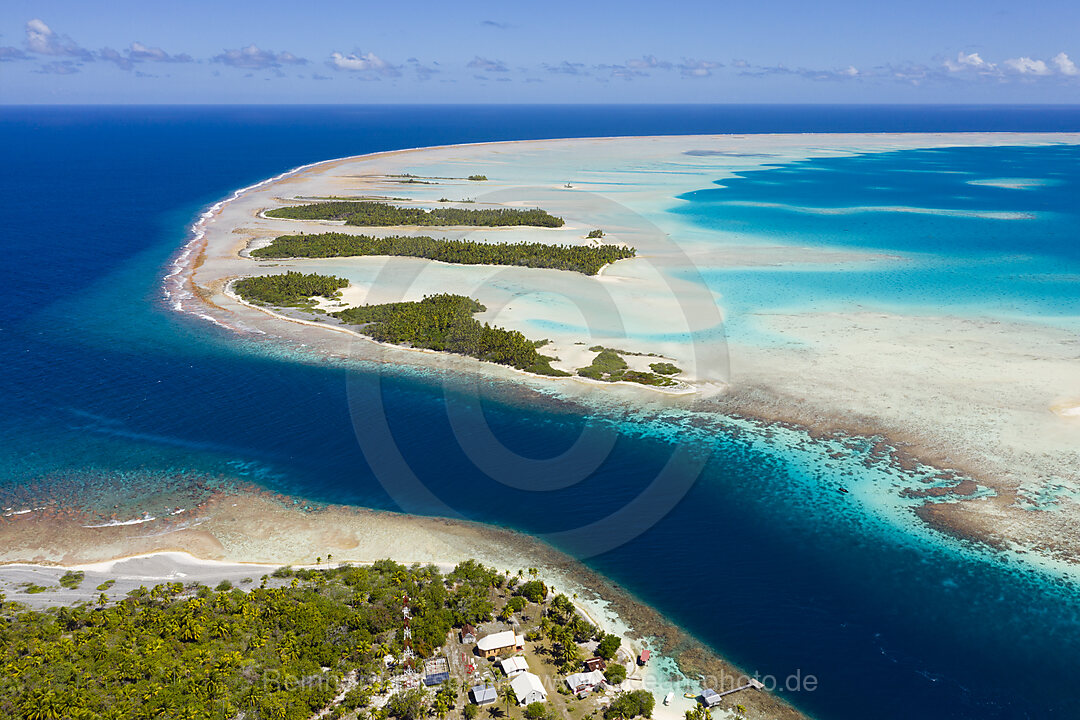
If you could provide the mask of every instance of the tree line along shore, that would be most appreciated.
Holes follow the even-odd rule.
[[[346,278],[289,271],[282,274],[241,278],[233,282],[232,288],[243,300],[258,305],[297,309],[318,314],[326,314],[377,341],[468,356],[540,375],[565,378],[571,374],[550,365],[557,358],[539,353],[546,340],[533,341],[520,332],[491,326],[474,318],[474,314],[486,311],[486,307],[472,298],[453,294],[438,294],[425,297],[421,300],[357,306],[330,313],[316,306],[314,298],[339,299],[341,289],[350,285]],[[599,355],[591,365],[578,371],[581,376],[608,382],[625,381],[663,387],[678,385],[670,376],[682,371],[669,363],[653,363],[652,372],[630,371],[618,351],[599,348]]]
[[[492,718],[516,715],[525,720],[650,717],[654,698],[645,691],[616,692],[607,706],[564,689],[529,704],[517,698],[498,660],[523,653],[530,669],[566,675],[581,669],[584,658],[595,655],[610,664],[607,689],[625,680],[627,654],[617,657],[622,640],[584,619],[567,596],[553,593],[536,575],[536,571],[500,572],[469,559],[445,574],[433,566],[405,566],[386,559],[372,565],[298,569],[283,567],[260,579],[246,578],[236,586],[226,580],[214,587],[176,582],[135,589],[115,603],[100,595],[98,601],[34,611],[0,595],[0,709],[10,718],[74,720],[177,718],[193,719],[230,718],[297,720],[314,716],[370,720],[461,717],[473,720],[481,710],[468,696],[469,683],[483,682],[497,688],[500,702],[486,709]],[[508,626],[528,644],[484,656],[458,640],[482,624],[492,631]],[[70,586],[82,582],[81,573],[68,573]]]
[[[551,366],[558,359],[538,352],[547,341],[534,341],[517,332],[481,323],[472,316],[487,309],[475,299],[453,294],[437,294],[415,301],[361,306],[330,313],[331,317],[378,341],[463,355],[545,376],[567,376],[571,374]],[[406,256],[457,264],[503,265],[564,270],[595,276],[605,265],[637,255],[634,248],[615,245],[558,245],[534,242],[498,243],[402,236],[377,237],[336,232],[282,235],[248,253],[254,260],[370,256]],[[334,200],[268,209],[265,216],[301,220],[332,220],[360,226],[418,226],[459,225],[481,227],[512,226],[561,227],[565,221],[539,208],[525,210],[503,209],[412,208],[381,202]],[[292,308],[319,314],[328,314],[316,306],[315,298],[337,299],[348,281],[340,277],[290,272],[279,275],[247,277],[235,281],[232,286],[243,300],[260,305]],[[652,372],[630,371],[623,357],[613,352],[602,353],[591,365],[576,371],[583,377],[608,382],[625,381],[664,387],[679,385],[671,376],[681,371],[672,365],[654,366]],[[594,229],[587,237],[599,240],[604,231]]]
[[[556,228],[564,226],[564,220],[539,208],[527,209],[492,208],[486,209],[433,208],[403,207],[387,203],[367,201],[329,201],[277,208],[265,211],[265,217],[282,219],[343,221],[345,225],[387,227],[407,225],[414,226],[448,226],[497,227],[520,226]]]
[[[427,236],[399,236],[377,237],[329,232],[328,233],[283,235],[276,238],[267,246],[251,250],[249,254],[256,259],[313,258],[365,256],[402,256],[422,258],[446,263],[518,266],[564,270],[596,275],[605,265],[637,255],[635,249],[616,245],[592,245],[588,246],[558,245],[532,242],[492,243],[463,240],[437,239]]]

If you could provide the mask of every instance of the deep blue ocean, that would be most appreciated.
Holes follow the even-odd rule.
[[[233,190],[299,165],[333,157],[445,143],[556,137],[703,133],[1015,130],[1080,132],[1080,107],[426,107],[0,108],[0,183],[4,247],[0,259],[0,498],[6,507],[50,496],[109,507],[122,501],[158,513],[159,492],[184,493],[207,483],[251,482],[296,497],[413,512],[447,513],[518,529],[556,542],[750,671],[779,678],[814,675],[818,686],[784,693],[800,708],[819,718],[1080,718],[1080,587],[933,533],[873,505],[899,473],[859,437],[820,444],[788,430],[723,419],[704,425],[658,409],[587,416],[558,399],[521,401],[510,391],[481,392],[405,371],[374,377],[362,368],[316,362],[269,342],[241,339],[164,305],[160,279],[198,213]],[[877,267],[823,284],[792,273],[763,288],[760,274],[731,270],[709,275],[737,310],[782,296],[790,303],[901,302],[983,308],[1055,322],[1080,316],[1080,150],[1059,146],[895,153],[871,158],[839,158],[764,170],[693,193],[674,207],[706,230],[714,223],[740,223],[748,232],[903,252],[948,254],[953,264],[889,275]],[[583,432],[602,452],[579,482],[538,492],[492,480],[532,457],[517,478],[551,478]],[[891,218],[808,214],[806,208],[900,206],[1014,212],[1027,220],[994,220],[915,213]],[[461,434],[461,421],[489,431],[512,455],[478,468],[469,449],[492,438]],[[1037,178],[1042,184],[1021,190],[961,182],[933,171],[960,166],[979,178]],[[386,430],[418,485],[394,484],[396,469],[364,433]],[[838,178],[828,198],[805,195],[792,180],[825,169]],[[613,516],[629,541],[608,550],[603,522]],[[362,421],[379,401],[377,429]]]

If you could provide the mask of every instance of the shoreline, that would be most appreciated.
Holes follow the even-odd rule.
[[[697,374],[701,349],[695,345],[691,348],[695,354],[690,363],[681,362],[679,367],[692,368],[681,380],[688,389],[673,391],[656,387],[642,386],[660,392],[641,394],[637,383],[550,383],[545,381],[564,378],[535,377],[510,368],[482,363],[463,363],[461,358],[431,351],[399,355],[403,362],[421,369],[452,368],[510,382],[532,383],[540,379],[573,397],[581,393],[567,390],[567,386],[578,386],[584,392],[607,386],[608,393],[596,393],[638,404],[635,398],[664,397],[703,412],[746,417],[764,424],[779,422],[807,431],[812,437],[846,432],[855,436],[885,438],[900,465],[918,462],[937,468],[944,476],[964,475],[969,484],[957,483],[958,492],[948,493],[950,502],[925,503],[915,514],[927,525],[947,534],[961,537],[998,549],[1018,544],[1033,553],[1047,550],[1043,525],[1050,524],[1055,530],[1052,554],[1074,565],[1080,564],[1080,534],[1066,521],[1069,515],[1080,513],[1080,504],[1066,498],[1060,502],[1069,504],[1063,512],[1041,514],[1058,516],[1049,520],[1037,519],[1021,507],[1033,493],[1015,473],[1016,462],[992,462],[1001,452],[991,453],[953,437],[941,437],[938,428],[918,425],[933,420],[932,416],[920,418],[897,414],[894,405],[879,403],[878,414],[873,407],[836,405],[833,398],[850,394],[850,387],[842,381],[833,388],[832,394],[791,380],[800,373],[788,369],[783,362],[803,362],[805,377],[813,377],[808,371],[818,365],[828,365],[835,357],[808,363],[806,357],[790,353],[781,361],[774,359],[772,350],[734,344],[734,352],[747,358],[746,365],[752,372],[736,367],[728,374],[712,378]],[[354,348],[343,349],[331,343],[329,348],[314,347],[322,343],[307,331],[283,332],[280,321],[264,325],[245,318],[238,324],[212,316],[221,314],[207,309],[220,310],[226,318],[241,305],[226,289],[231,277],[236,277],[236,270],[230,270],[223,280],[201,285],[195,282],[196,273],[202,271],[212,241],[207,234],[209,227],[230,207],[243,199],[247,194],[269,189],[278,203],[289,188],[279,188],[280,183],[313,182],[312,178],[338,167],[350,168],[358,164],[371,172],[343,176],[350,184],[361,183],[365,190],[377,184],[391,171],[379,164],[389,159],[396,162],[404,158],[421,162],[436,155],[434,162],[445,156],[453,167],[438,174],[449,174],[467,161],[470,167],[483,163],[488,153],[496,153],[500,163],[506,163],[506,154],[519,151],[523,148],[555,151],[559,148],[592,150],[601,153],[620,143],[637,142],[629,146],[667,144],[682,147],[688,143],[696,145],[712,142],[774,142],[780,154],[794,152],[811,137],[823,145],[834,142],[847,149],[825,148],[824,153],[884,152],[893,147],[873,144],[885,141],[905,147],[1013,144],[1022,143],[1045,144],[1056,141],[1080,141],[1076,134],[956,133],[927,134],[862,133],[854,135],[785,134],[710,136],[663,136],[628,138],[592,138],[561,140],[536,140],[479,143],[398,150],[324,161],[299,167],[263,182],[238,191],[229,198],[216,204],[200,216],[194,236],[177,257],[177,263],[184,256],[190,261],[192,243],[200,244],[197,260],[188,263],[187,282],[198,307],[185,311],[211,320],[221,326],[242,334],[248,332],[274,337],[305,346],[311,343],[313,356],[354,357]],[[241,259],[251,239],[244,239],[245,227],[251,222],[246,213],[260,214],[266,210],[266,201],[248,202],[250,210],[233,209],[235,229],[217,239],[217,245],[228,244],[215,250],[215,261],[231,268],[232,258]],[[826,313],[819,320],[830,335],[837,336],[861,325],[870,326],[877,334],[901,332],[908,318],[900,316],[873,325],[878,315],[863,312],[870,320],[855,314],[848,318]],[[600,292],[612,292],[613,288],[642,287],[654,289],[663,285],[643,283],[642,277],[629,270],[638,259],[631,259],[607,268],[600,281]],[[942,325],[965,334],[975,328],[982,333],[990,332],[982,326],[997,326],[1010,321],[991,318],[967,319],[945,316],[939,318],[923,318],[922,322],[947,322]],[[1065,426],[1051,430],[1058,435],[1080,430],[1079,415],[1073,415],[1067,402],[1060,412],[1051,402],[1046,402],[1046,412],[1041,422],[1046,423],[1046,418],[1058,418]],[[729,362],[727,342],[725,338],[720,346],[706,351],[706,365],[725,365]],[[475,275],[473,266],[439,268],[444,279],[483,277],[482,273]],[[375,283],[384,275],[369,258],[349,265],[356,272],[367,272]],[[325,328],[330,326],[280,316],[265,309],[246,306],[245,311],[255,310],[270,317],[284,319],[293,324]],[[964,491],[971,483],[993,489],[993,497],[968,498]],[[1057,462],[1054,458],[1043,456],[1041,471],[1032,471],[1039,477],[1053,476],[1056,472],[1048,464]],[[909,384],[896,389],[897,400],[911,408],[910,390],[916,386]],[[302,260],[277,265],[318,270],[326,264]],[[394,352],[411,348],[378,344],[381,360],[394,357]],[[551,202],[573,202],[575,191],[551,194]],[[437,185],[430,189],[409,189],[412,195],[447,193]],[[1067,340],[1058,341],[1047,331],[1043,334],[1061,347],[1053,346],[1055,354],[1067,351]],[[583,286],[570,283],[555,290],[578,294]],[[837,249],[827,246],[821,249],[807,250],[812,263],[815,253],[835,253]],[[1029,419],[1033,409],[1023,406],[1014,413],[1019,418]],[[866,251],[848,251],[849,256],[875,259],[876,255]],[[1004,419],[988,426],[990,432],[1002,432],[996,427],[1007,428],[1008,423]],[[235,305],[233,309],[223,308],[214,298],[226,298]],[[655,260],[646,249],[642,262],[655,264]],[[1026,461],[1030,462],[1030,450],[1021,442],[1016,447],[1027,452]],[[941,344],[951,342],[948,333],[943,329]],[[989,393],[996,383],[990,376],[986,383]],[[275,219],[273,225],[287,227],[287,221]],[[957,406],[958,417],[972,414]],[[838,346],[838,350],[851,355],[851,347]],[[410,197],[413,202],[425,202],[432,198]],[[352,334],[348,329],[333,327],[329,329]],[[911,489],[914,498],[921,490],[917,485]],[[706,177],[715,178],[719,170],[706,173]],[[769,162],[776,162],[777,155],[769,154]],[[463,160],[456,152],[468,150]],[[1023,324],[1018,321],[1011,324],[1023,330]],[[874,388],[875,382],[871,376],[868,389]],[[183,305],[183,300],[173,304],[174,309]],[[558,346],[552,345],[553,353],[559,354]],[[639,346],[628,348],[632,351],[645,349]],[[689,186],[704,186],[704,180]],[[616,233],[616,242],[625,240]],[[360,359],[369,359],[360,350]],[[782,321],[789,320],[781,316],[773,316]],[[590,221],[589,226],[604,224]],[[677,310],[686,311],[685,307],[675,306]],[[689,337],[696,338],[692,327]],[[356,334],[373,344],[370,338]],[[920,378],[912,378],[912,383],[920,382]],[[846,324],[837,325],[838,318]],[[629,393],[625,398],[619,390]],[[553,209],[562,212],[557,204]],[[920,335],[915,343],[924,340]],[[741,369],[745,377],[738,377]],[[400,170],[396,164],[391,169]]]
[[[485,361],[465,356],[425,348],[400,345],[375,340],[369,336],[344,326],[290,317],[277,312],[272,309],[255,305],[245,300],[231,290],[231,280],[222,291],[227,297],[244,306],[283,321],[339,332],[369,342],[378,347],[420,353],[442,357],[453,356],[466,363],[472,360],[482,367]],[[535,380],[548,381],[570,381],[598,387],[619,386],[644,389],[670,396],[691,395],[698,391],[681,381],[679,386],[674,388],[647,385],[628,381],[600,381],[578,376],[561,377],[538,374],[510,366],[496,363],[487,363]]]
[[[154,535],[135,535],[133,526],[84,527],[75,512],[65,521],[56,517],[27,515],[14,522],[0,523],[0,587],[7,591],[9,600],[43,599],[44,594],[26,595],[13,590],[9,575],[24,579],[36,570],[77,569],[119,578],[107,594],[115,601],[131,588],[155,578],[218,580],[245,576],[253,578],[282,565],[317,567],[314,557],[332,554],[334,563],[367,563],[386,558],[405,564],[420,563],[450,567],[470,558],[509,572],[535,566],[554,591],[567,593],[599,625],[626,638],[634,648],[650,647],[656,657],[675,660],[685,679],[666,677],[658,667],[646,668],[647,684],[657,684],[657,720],[682,720],[681,705],[663,706],[660,702],[673,680],[698,688],[695,677],[735,679],[745,674],[627,591],[557,549],[517,531],[474,522],[408,515],[333,504],[306,511],[290,504],[287,497],[260,490],[218,492],[190,511],[200,519],[196,526],[169,528],[170,519],[155,519],[167,532]],[[756,692],[740,694],[739,701],[751,711],[749,717],[791,720],[805,717],[778,694]],[[37,527],[42,523],[50,526],[49,540]],[[54,595],[70,597],[73,591],[59,590]],[[61,553],[59,544],[66,544],[69,549]]]

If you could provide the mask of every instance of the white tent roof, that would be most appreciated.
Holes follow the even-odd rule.
[[[531,672],[525,672],[516,676],[511,680],[510,685],[519,701],[527,697],[530,692],[537,692],[546,698],[547,694],[539,677]]]
[[[494,702],[497,698],[497,692],[495,687],[487,685],[476,685],[471,690],[475,703]]]
[[[519,672],[523,672],[528,671],[529,667],[525,659],[520,656],[514,656],[500,661],[500,664],[504,672],[509,676]]]
[[[595,686],[599,684],[604,680],[604,675],[600,670],[572,674],[566,677],[566,682],[571,690],[575,690],[579,687],[586,686]]]
[[[515,645],[516,637],[515,632],[511,630],[507,630],[485,636],[477,641],[477,647],[482,651],[496,650],[501,648],[510,647]]]

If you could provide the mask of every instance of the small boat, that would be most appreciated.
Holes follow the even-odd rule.
[[[670,705],[674,698],[674,692],[669,692],[665,697],[663,701],[663,705]]]
[[[689,699],[696,700],[698,696],[692,693],[688,692],[684,693],[683,697]]]
[[[841,493],[847,494],[850,492],[845,488],[842,487],[837,490]]]

